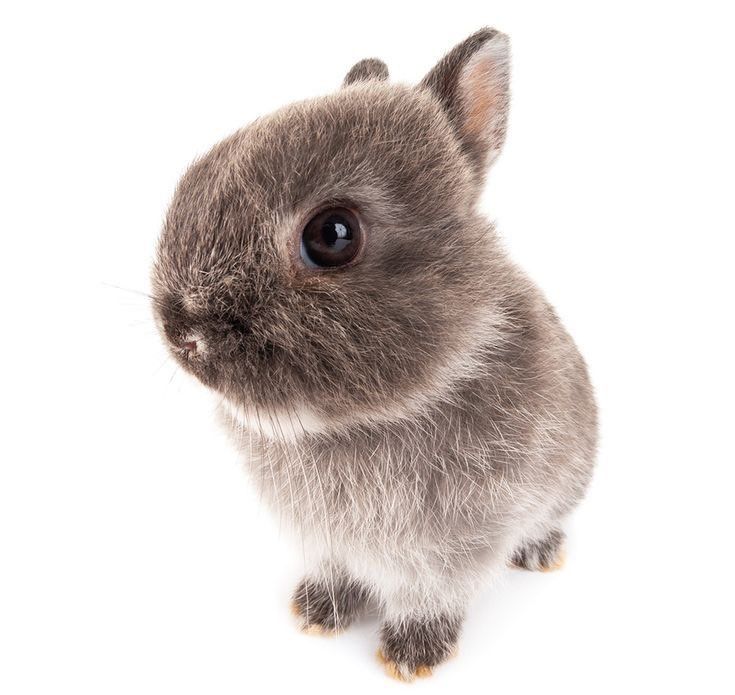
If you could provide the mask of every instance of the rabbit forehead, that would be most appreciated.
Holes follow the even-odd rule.
[[[223,143],[224,152],[214,156],[219,166],[225,158],[228,164],[221,168],[223,185],[234,185],[249,192],[251,205],[258,205],[266,215],[275,210],[291,209],[304,201],[339,196],[344,189],[388,186],[397,197],[403,194],[402,183],[411,179],[411,172],[428,169],[449,170],[460,178],[465,165],[451,127],[442,111],[430,96],[422,91],[400,86],[369,83],[343,89],[333,94],[287,106],[257,121],[234,135],[230,142]]]
[[[198,269],[247,253],[256,245],[281,255],[289,237],[310,211],[327,202],[353,202],[372,210],[403,209],[419,226],[424,218],[427,223],[469,202],[472,176],[449,124],[440,107],[427,92],[403,86],[371,83],[352,86],[330,95],[287,106],[233,134],[192,165],[180,183],[169,212],[163,243],[176,250],[175,259],[191,267],[191,254],[196,251]]]

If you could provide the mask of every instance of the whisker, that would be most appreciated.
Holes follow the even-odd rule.
[[[168,382],[168,383],[170,386],[174,379],[177,374],[179,369],[178,365],[177,365],[174,370]]]
[[[151,300],[155,301],[154,296],[147,292],[130,288],[124,287],[103,281],[102,280],[101,285],[105,287],[145,297]]]
[[[161,362],[159,366],[153,371],[152,376],[155,376],[171,359],[170,355],[166,355],[165,359]]]

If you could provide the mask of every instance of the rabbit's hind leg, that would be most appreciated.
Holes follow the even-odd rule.
[[[542,571],[546,572],[559,569],[563,566],[565,557],[564,548],[565,533],[558,527],[553,527],[540,537],[524,539],[511,555],[510,560],[511,566],[529,570]]]

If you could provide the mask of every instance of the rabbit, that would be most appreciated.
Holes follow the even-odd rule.
[[[283,107],[227,137],[188,169],[178,184],[161,233],[152,272],[153,309],[164,340],[179,365],[219,396],[221,419],[245,455],[246,468],[267,503],[304,546],[307,568],[293,595],[293,609],[304,631],[326,633],[343,630],[369,606],[381,615],[379,656],[389,674],[404,681],[427,675],[454,652],[468,604],[481,587],[509,566],[548,571],[561,563],[564,537],[562,523],[589,487],[596,449],[596,407],[585,363],[545,297],[504,252],[493,225],[477,210],[485,176],[504,143],[509,103],[509,40],[503,33],[485,27],[456,46],[415,86],[390,83],[386,64],[374,58],[357,62],[335,93]]]

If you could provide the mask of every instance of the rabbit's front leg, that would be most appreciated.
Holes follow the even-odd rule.
[[[424,677],[432,674],[432,669],[452,655],[456,648],[465,611],[466,587],[463,582],[451,581],[424,575],[424,578],[382,589],[383,622],[381,628],[381,644],[378,656],[389,675],[400,680],[410,681],[417,677]]]
[[[394,617],[385,621],[381,628],[381,645],[378,656],[389,675],[399,680],[411,681],[418,677],[425,677],[431,675],[433,668],[447,659],[454,652],[458,639],[463,616],[458,610],[438,614]]]
[[[305,576],[297,586],[292,597],[292,611],[298,618],[302,630],[311,634],[330,634],[346,628],[363,610],[369,598],[369,591],[363,583],[354,578],[340,565],[327,561],[321,564],[316,570]]]

